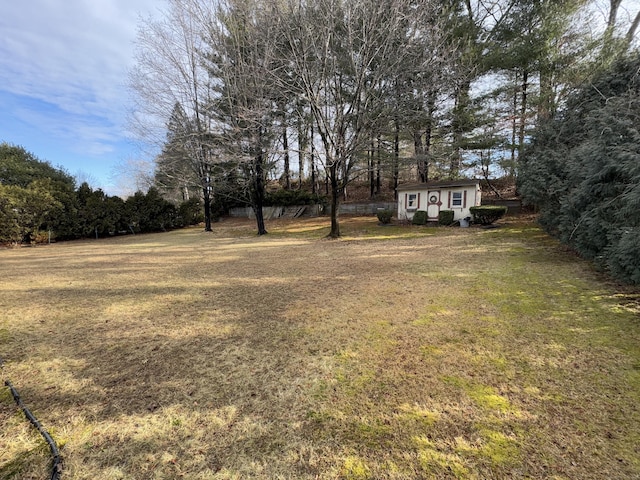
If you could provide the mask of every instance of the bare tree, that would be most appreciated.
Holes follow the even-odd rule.
[[[161,20],[149,18],[140,25],[137,39],[136,64],[130,75],[130,85],[134,95],[135,110],[132,119],[133,129],[146,141],[162,149],[167,141],[166,133],[169,121],[175,116],[176,106],[180,105],[182,126],[173,132],[173,153],[180,152],[181,157],[170,162],[172,171],[176,172],[175,161],[180,160],[183,164],[182,173],[189,172],[188,176],[180,180],[199,186],[202,193],[206,231],[211,231],[212,166],[216,161],[215,152],[211,147],[212,123],[205,110],[211,94],[208,72],[202,66],[201,58],[203,25],[207,18],[208,9],[204,8],[188,0],[168,0],[168,6]]]
[[[434,2],[415,2],[408,0],[386,0],[379,2],[360,0],[318,0],[290,2],[287,8],[275,5],[280,13],[281,34],[287,41],[282,47],[281,56],[289,59],[287,66],[293,73],[292,77],[274,74],[282,88],[302,99],[309,106],[322,148],[320,157],[326,171],[330,186],[331,206],[331,226],[330,237],[339,237],[338,209],[340,197],[357,168],[370,140],[369,133],[381,117],[390,115],[384,94],[413,42],[434,24],[426,19],[433,14]],[[399,38],[404,38],[402,45],[397,42]]]
[[[610,0],[610,6],[606,32],[605,35],[605,41],[610,40],[614,34],[619,16],[619,10],[623,0]],[[626,52],[630,47],[640,23],[640,10],[638,10],[626,30],[623,41],[621,43],[622,51]]]
[[[606,26],[601,39],[601,46],[600,61],[605,68],[621,55],[626,53],[631,47],[635,37],[640,21],[640,9],[636,10],[635,14],[627,7],[634,6],[638,2],[624,2],[621,0],[607,0],[606,7],[599,2],[594,2],[599,7],[606,8]]]

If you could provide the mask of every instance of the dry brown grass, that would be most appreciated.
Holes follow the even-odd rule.
[[[375,218],[343,219],[344,240],[326,241],[327,219],[271,222],[267,237],[256,238],[252,223],[236,220],[216,224],[212,235],[194,228],[163,234],[55,244],[51,246],[0,251],[0,354],[5,360],[4,378],[10,378],[32,411],[62,446],[65,479],[336,479],[490,478],[619,479],[640,477],[640,352],[637,293],[605,282],[587,264],[566,253],[531,223],[511,223],[494,230],[377,226]],[[17,411],[5,388],[0,397],[0,478],[45,478],[47,448]]]

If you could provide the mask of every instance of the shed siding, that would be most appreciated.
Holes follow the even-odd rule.
[[[400,187],[401,192],[398,196],[398,218],[402,220],[412,220],[415,211],[420,210],[426,210],[428,205],[427,199],[429,191],[440,191],[440,196],[442,203],[441,209],[453,210],[454,214],[454,220],[459,220],[466,217],[471,216],[469,208],[472,206],[479,206],[481,203],[481,194],[479,182],[476,184],[469,184],[445,186],[430,185],[428,184],[411,186],[404,189]],[[454,192],[458,192],[462,194],[462,205],[457,207],[452,206]],[[408,210],[408,199],[409,195],[416,195],[416,201],[417,209]],[[434,220],[438,217],[430,217],[429,220]],[[446,199],[442,197],[446,194]]]

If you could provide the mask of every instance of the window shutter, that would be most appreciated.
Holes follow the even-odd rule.
[[[466,208],[467,202],[467,190],[464,190],[463,197],[463,208]]]
[[[448,193],[448,208],[451,208],[451,201],[452,193],[450,190]]]
[[[409,194],[405,193],[405,211],[408,207],[408,195]]]
[[[417,207],[419,210],[420,206],[420,193],[418,193],[417,196]]]

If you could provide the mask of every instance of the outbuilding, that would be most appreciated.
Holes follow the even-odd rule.
[[[401,220],[411,220],[416,211],[421,210],[427,211],[427,221],[437,221],[441,210],[450,210],[454,212],[454,220],[459,220],[471,216],[470,207],[481,205],[481,194],[480,181],[475,179],[461,179],[463,180],[442,181],[403,185],[397,186],[398,200],[397,217]]]

